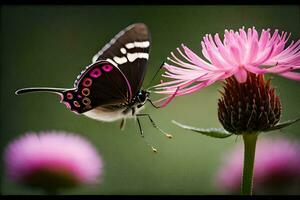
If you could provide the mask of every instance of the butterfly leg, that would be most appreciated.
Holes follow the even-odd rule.
[[[153,127],[157,129],[167,137],[171,139],[173,136],[172,135],[167,133],[164,131],[159,127],[158,127],[149,114],[137,114],[137,116],[147,116],[149,119]]]
[[[123,118],[120,125],[120,129],[123,131],[125,128],[126,123],[126,119],[124,118]]]
[[[146,144],[152,148],[153,152],[155,152],[156,154],[157,151],[158,150],[151,145],[150,144],[146,139],[143,133],[143,130],[139,119],[137,116],[136,120],[137,119],[138,124],[140,132],[140,133],[142,137],[146,143]]]

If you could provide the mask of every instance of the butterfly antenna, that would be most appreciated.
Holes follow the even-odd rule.
[[[148,88],[148,89],[152,87],[149,87],[155,79],[159,72],[162,68],[164,66],[165,62],[164,61],[156,72],[155,74],[149,83],[146,88]]]
[[[17,95],[28,93],[44,92],[49,93],[55,93],[61,95],[62,95],[64,91],[68,90],[69,89],[61,88],[57,88],[41,87],[36,87],[32,88],[23,88],[16,91],[15,92],[16,96]]]

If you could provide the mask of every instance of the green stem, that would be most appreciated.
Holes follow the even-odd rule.
[[[245,133],[243,134],[244,146],[244,162],[242,179],[241,192],[242,195],[252,195],[253,181],[253,174],[255,155],[255,151],[257,138],[258,134],[256,133]]]

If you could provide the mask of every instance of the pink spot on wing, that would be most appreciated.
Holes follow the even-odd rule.
[[[90,74],[90,76],[94,78],[99,78],[97,77],[101,76],[101,70],[98,68],[96,68],[93,70],[92,71]]]
[[[66,106],[69,110],[71,107],[69,103],[67,102],[63,102]]]
[[[83,104],[86,105],[90,105],[91,104],[91,100],[89,98],[85,97],[82,101]]]
[[[107,64],[107,65],[102,66],[102,68],[105,72],[109,72],[114,68],[112,66]]]
[[[90,94],[90,90],[88,88],[84,88],[82,89],[82,93],[84,96],[88,96]]]
[[[68,92],[67,94],[67,98],[71,100],[73,97],[72,93]]]
[[[75,107],[80,107],[80,104],[76,101],[73,102],[73,103]]]
[[[88,87],[92,85],[92,79],[90,78],[85,78],[83,82],[83,86]]]
[[[82,98],[82,96],[81,95],[77,95],[78,98]]]

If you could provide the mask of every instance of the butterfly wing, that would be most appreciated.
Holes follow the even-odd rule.
[[[128,80],[130,84],[131,90],[134,97],[138,91],[139,91],[142,85],[145,75],[147,67],[147,63],[149,56],[151,38],[150,34],[146,25],[142,23],[137,23],[129,26],[120,32],[95,55],[92,60],[94,62],[101,60],[106,60],[112,63],[120,69],[124,74]]]
[[[121,105],[127,103],[132,97],[132,93],[129,82],[123,72],[116,66],[110,62],[101,60],[94,63],[87,67],[87,68],[81,75],[78,79],[76,83],[75,88],[64,92],[64,97],[63,102],[69,106],[71,110],[79,113],[83,113],[100,106],[109,105]]]

